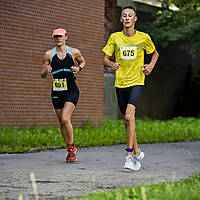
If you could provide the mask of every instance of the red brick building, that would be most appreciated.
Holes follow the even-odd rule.
[[[34,1],[18,0],[0,0],[0,13],[1,27],[0,36],[1,40],[0,57],[0,110],[0,127],[13,125],[18,126],[31,126],[35,124],[42,125],[57,125],[57,119],[52,105],[50,96],[51,90],[51,75],[45,81],[40,77],[40,73],[43,56],[45,51],[53,47],[54,45],[51,34],[53,28],[62,27],[67,28],[69,33],[68,41],[68,45],[80,49],[87,62],[86,66],[77,77],[77,81],[80,91],[80,99],[72,118],[73,123],[77,126],[82,125],[85,121],[90,120],[98,124],[102,123],[103,119],[104,95],[103,97],[104,83],[104,70],[102,64],[103,55],[101,51],[104,45],[104,1],[94,0],[93,1],[87,0],[62,0],[52,0],[46,1],[40,0]]]

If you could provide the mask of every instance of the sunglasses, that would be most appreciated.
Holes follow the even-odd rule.
[[[55,38],[64,37],[62,35],[54,35],[53,38]]]

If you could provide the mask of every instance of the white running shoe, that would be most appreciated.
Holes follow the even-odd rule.
[[[133,168],[133,157],[129,155],[126,155],[126,158],[124,167],[125,169],[129,169],[133,170],[134,166]]]
[[[133,170],[137,171],[138,170],[141,168],[141,162],[144,157],[144,152],[141,152],[140,150],[140,154],[138,156],[134,155],[133,158]]]

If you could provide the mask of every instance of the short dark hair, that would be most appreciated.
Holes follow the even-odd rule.
[[[135,8],[132,6],[126,6],[122,8],[121,12],[126,9],[132,9],[135,13],[136,15],[136,8]]]

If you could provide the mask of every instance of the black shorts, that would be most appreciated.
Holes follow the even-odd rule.
[[[79,92],[78,87],[76,90],[63,92],[57,93],[52,93],[52,103],[55,109],[61,109],[63,108],[65,103],[67,102],[71,102],[72,103],[76,106],[77,103],[79,98]]]
[[[121,113],[124,114],[125,114],[127,106],[127,104],[131,104],[135,106],[136,107],[143,90],[144,86],[145,85],[135,85],[137,86],[133,86],[125,88],[116,88],[117,98],[118,98],[118,102],[120,109]]]

